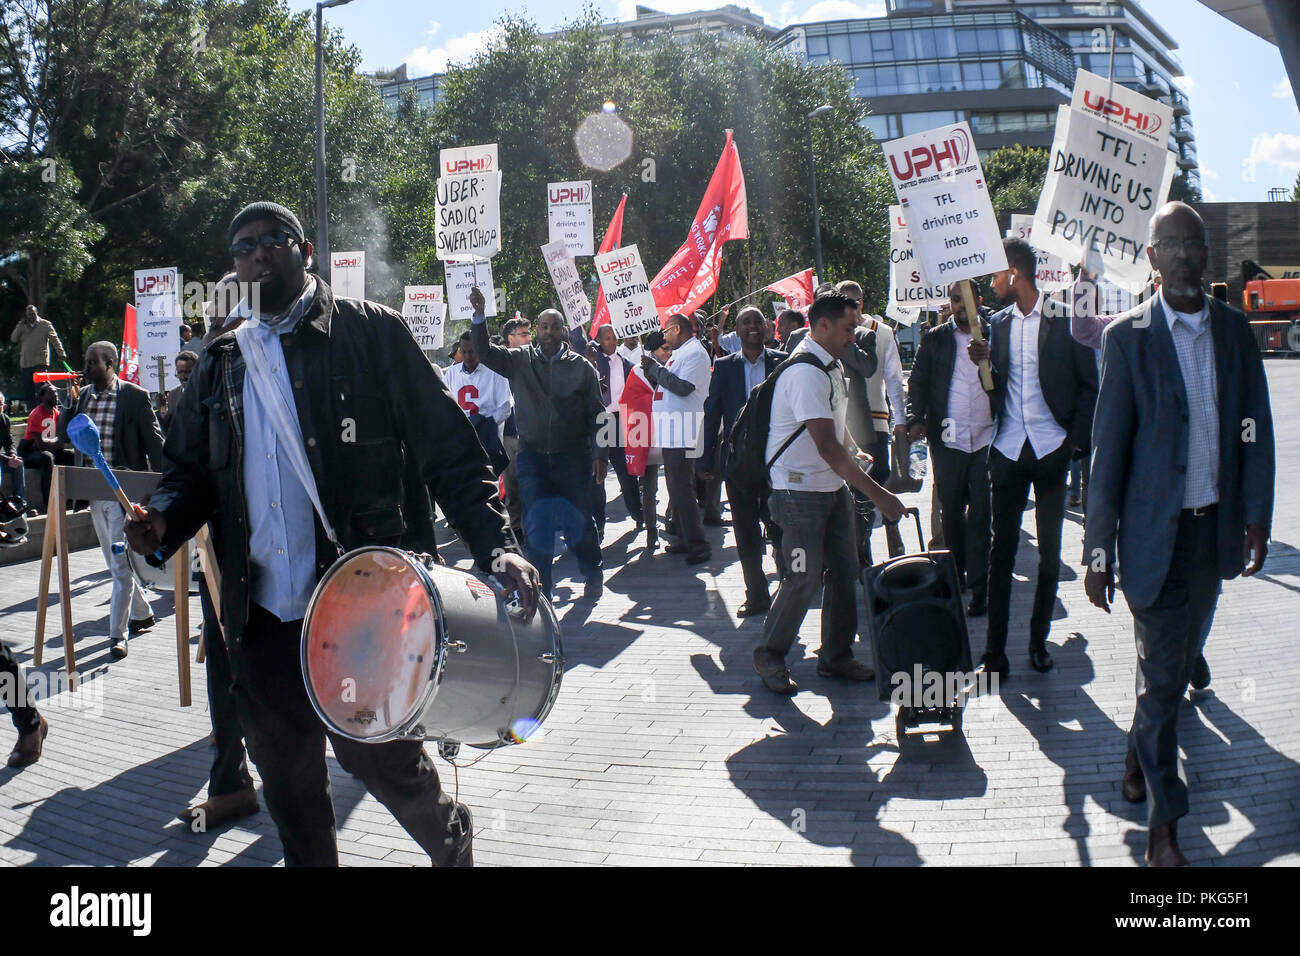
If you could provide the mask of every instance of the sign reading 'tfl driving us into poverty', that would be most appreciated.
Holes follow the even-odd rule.
[[[968,123],[962,122],[890,141],[884,145],[891,178],[905,218],[923,281],[935,287],[982,276],[1007,268],[1002,241]]]
[[[1072,105],[1059,107],[1047,178],[1034,216],[1033,243],[1036,248],[1061,255],[1070,263],[1083,262],[1087,268],[1134,292],[1142,287],[1151,271],[1145,256],[1151,218],[1167,196],[1176,166],[1176,155],[1167,148],[1173,109],[1087,71],[1078,71]]]
[[[594,262],[610,313],[610,321],[616,338],[621,340],[660,329],[659,315],[637,245],[633,244],[594,257]]]
[[[404,286],[403,317],[422,351],[433,351],[444,346],[445,313],[444,288],[440,285],[425,286]]]
[[[563,240],[570,257],[594,255],[594,231],[591,181],[576,181],[572,182],[549,183],[547,187],[549,241]]]

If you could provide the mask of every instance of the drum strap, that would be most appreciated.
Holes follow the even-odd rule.
[[[267,411],[281,448],[297,477],[307,491],[328,538],[339,549],[339,543],[331,523],[323,510],[313,473],[307,460],[300,429],[296,417],[290,413],[287,401],[270,373],[268,361],[256,328],[261,324],[255,316],[241,325],[234,333],[246,366],[246,373],[262,404]]]

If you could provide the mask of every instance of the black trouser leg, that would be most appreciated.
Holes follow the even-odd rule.
[[[694,460],[687,458],[687,448],[664,448],[663,454],[670,501],[673,507],[679,538],[688,550],[693,553],[711,550],[704,535],[702,519],[695,495],[694,482]]]
[[[658,486],[659,466],[646,464],[644,475],[640,479],[642,511],[646,529],[648,546],[657,543],[658,537],[657,493]]]
[[[1011,461],[992,447],[989,454],[992,530],[989,561],[987,597],[988,614],[986,653],[1005,654],[1008,628],[1011,581],[1019,539],[1021,522],[1032,480],[1028,469],[1023,463],[1023,454],[1018,461]],[[1026,440],[1025,449],[1031,449]]]
[[[731,511],[733,530],[735,534],[737,550],[746,587],[746,601],[756,604],[766,602],[769,598],[768,585],[762,562],[764,549],[760,524],[759,503],[740,494],[731,482],[727,482],[727,495]]]
[[[629,515],[638,523],[643,521],[642,503],[638,478],[627,471],[626,450],[622,445],[613,447],[608,450],[609,461],[617,476],[623,501]]]
[[[208,790],[210,796],[226,795],[252,789],[254,785],[248,770],[243,735],[228,654],[210,598],[205,577],[200,577],[199,588],[204,627],[205,663],[207,678],[207,690],[215,747]]]
[[[1060,571],[1060,553],[1070,452],[1068,443],[1064,443],[1059,449],[1033,463],[1032,482],[1035,500],[1035,514],[1039,560],[1030,630],[1031,647],[1045,642],[1050,631],[1052,614],[1057,594]]]
[[[24,676],[11,649],[0,641],[0,702],[9,705],[11,719],[19,734],[28,733],[37,728],[40,722],[40,715],[35,708],[27,705],[17,706],[17,702],[27,700],[27,691]]]
[[[944,544],[953,556],[959,571],[964,576],[973,597],[984,597],[987,585],[990,531],[987,448],[969,454],[933,443],[930,449],[941,513]]]

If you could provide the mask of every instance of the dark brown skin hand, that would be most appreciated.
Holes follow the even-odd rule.
[[[1103,571],[1098,571],[1091,568],[1086,571],[1085,582],[1085,590],[1090,602],[1095,606],[1110,614],[1110,604],[1114,601],[1115,587],[1113,573],[1109,567]]]
[[[485,314],[485,298],[479,287],[475,286],[470,291],[469,299],[471,306],[475,314]]]
[[[162,514],[153,508],[143,508],[138,504],[134,513],[127,515],[124,527],[127,542],[133,551],[142,555],[152,555],[162,547],[162,541],[166,532],[166,521]]]
[[[1267,534],[1262,524],[1249,524],[1246,529],[1243,546],[1243,564],[1251,561],[1251,552],[1254,552],[1254,559],[1243,572],[1243,576],[1253,576],[1262,569],[1267,553]]]
[[[508,589],[515,591],[525,612],[525,620],[530,622],[538,607],[540,591],[540,577],[537,571],[528,561],[516,554],[507,553],[499,556],[494,562],[494,570],[497,576]]]

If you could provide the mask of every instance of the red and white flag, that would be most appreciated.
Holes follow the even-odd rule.
[[[669,315],[681,313],[691,313],[705,302],[716,290],[723,246],[727,241],[747,239],[747,200],[742,168],[731,130],[727,132],[723,152],[708,185],[685,242],[649,284],[659,312],[661,323],[666,325]]]
[[[764,287],[764,291],[770,291],[782,296],[792,309],[802,311],[811,305],[814,293],[813,276],[813,270],[811,268],[782,279]]]
[[[135,385],[140,385],[139,366],[140,355],[138,345],[136,315],[136,308],[128,303],[125,308],[124,331],[120,365],[121,371],[120,378]]]
[[[624,212],[627,197],[624,193],[601,242],[597,254],[605,254],[621,246],[621,237]],[[602,289],[598,290],[598,295],[595,312],[589,328],[591,338],[595,339],[599,328],[610,323],[610,312]]]

